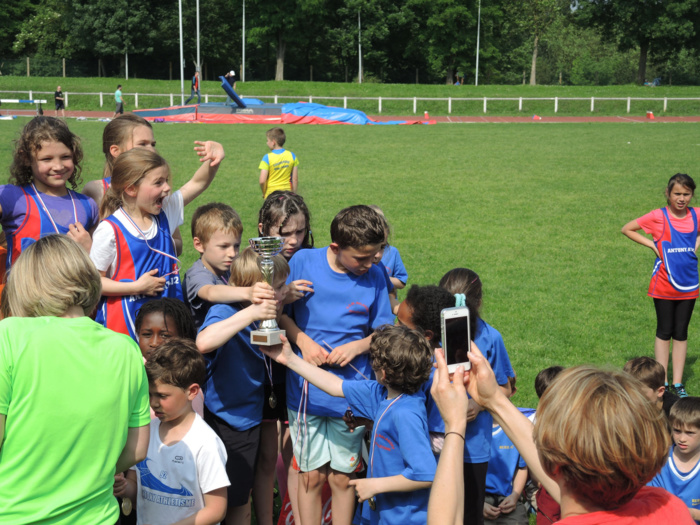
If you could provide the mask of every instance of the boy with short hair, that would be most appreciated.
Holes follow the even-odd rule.
[[[661,487],[679,498],[688,506],[691,516],[696,522],[700,524],[700,397],[688,397],[679,399],[671,408],[669,418],[672,429],[674,445],[666,463],[661,470],[648,485],[656,487]]]
[[[138,524],[163,525],[186,523],[215,524],[223,520],[227,507],[227,488],[230,484],[225,469],[226,453],[222,442],[214,432],[192,408],[192,403],[206,379],[206,369],[204,360],[192,340],[172,338],[151,352],[145,365],[149,382],[150,404],[157,417],[151,421],[148,457],[129,471],[124,495],[137,503]]]
[[[297,192],[298,182],[298,166],[299,162],[295,154],[290,151],[283,148],[286,141],[286,136],[283,128],[272,128],[266,132],[267,140],[267,145],[271,152],[265,155],[259,164],[260,174],[259,183],[265,200],[274,191],[281,190]]]
[[[371,333],[381,325],[393,323],[393,319],[383,273],[372,261],[384,240],[383,226],[377,213],[367,206],[353,206],[340,211],[331,224],[331,243],[327,248],[299,250],[290,261],[288,283],[300,279],[313,280],[315,290],[287,306],[288,316],[283,314],[281,324],[298,355],[315,366],[329,365],[331,373],[343,379],[360,380],[371,376],[372,370],[368,354]],[[300,436],[295,441],[295,459],[302,472],[299,483],[299,505],[302,523],[318,523],[321,519],[321,490],[327,478],[331,487],[334,524],[350,524],[354,505],[354,495],[349,483],[359,462],[363,430],[350,432],[342,418],[347,408],[346,403],[327,394],[314,386],[306,386],[303,378],[292,370],[287,370],[287,403],[291,434]]]
[[[625,365],[623,370],[639,380],[645,387],[643,392],[645,397],[655,404],[659,411],[663,410],[667,417],[669,416],[671,408],[680,398],[668,390],[666,383],[666,374],[665,370],[661,364],[653,358],[646,356],[642,356],[629,360]]]
[[[285,338],[282,345],[261,349],[271,357],[331,396],[343,399],[355,415],[373,420],[374,425],[369,447],[368,478],[348,481],[349,488],[355,491],[359,501],[378,513],[378,524],[425,525],[427,518],[427,506],[430,487],[435,474],[436,462],[430,448],[424,398],[419,390],[431,373],[433,352],[421,333],[402,326],[383,326],[371,336],[370,354],[377,381],[344,379],[331,372],[322,370],[307,362],[295,353]],[[335,514],[334,506],[333,523],[349,522],[349,516]],[[302,513],[301,523],[308,522]]]
[[[258,283],[250,287],[242,287],[228,286],[231,264],[239,253],[243,228],[240,217],[229,205],[215,202],[200,206],[192,216],[191,229],[194,246],[201,256],[186,273],[183,282],[186,301],[190,308],[197,329],[201,328],[207,313],[213,304],[247,301],[258,304],[265,299],[274,299],[274,291],[265,283]]]

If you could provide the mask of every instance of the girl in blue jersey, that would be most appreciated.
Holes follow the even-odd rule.
[[[276,408],[279,402],[274,393],[265,390],[265,385],[273,382],[270,362],[250,341],[251,331],[256,330],[260,321],[277,317],[286,294],[286,279],[289,273],[289,266],[284,258],[279,255],[273,259],[275,300],[264,300],[260,303],[214,304],[208,312],[197,339],[197,347],[205,356],[207,363],[207,379],[205,391],[205,420],[219,435],[226,446],[228,457],[226,468],[231,482],[228,492],[228,506],[227,519],[232,523],[241,523],[250,510],[249,504],[251,489],[260,491],[269,490],[271,497],[273,486],[258,485],[255,463],[260,461],[258,449],[264,445],[262,430],[265,407]],[[232,263],[229,284],[235,286],[251,286],[262,280],[257,254],[250,248],[246,248]],[[260,499],[255,498],[257,523],[272,523],[272,507],[262,508]],[[276,446],[276,431],[272,438]]]
[[[483,294],[482,283],[477,273],[467,268],[456,268],[446,273],[438,284],[453,294],[464,294],[466,304],[470,306],[470,314],[472,326],[472,340],[489,362],[496,375],[497,382],[506,391],[509,377],[515,377],[501,334],[479,316]],[[492,417],[487,411],[477,412],[476,418],[468,424],[465,438],[464,459],[464,493],[465,503],[464,524],[482,524],[485,493],[486,474],[491,451],[492,427]],[[470,406],[470,411],[475,407]]]
[[[272,517],[273,491],[276,465],[279,451],[281,449],[286,475],[278,471],[278,483],[282,500],[287,490],[294,515],[298,516],[296,492],[297,484],[297,472],[291,467],[293,455],[286,410],[286,389],[285,385],[286,371],[282,366],[272,361],[272,385],[266,385],[266,398],[273,390],[278,399],[278,404],[275,410],[265,406],[261,431],[261,443],[256,474],[256,488],[261,487],[253,492],[253,500],[257,516]],[[270,194],[264,202],[259,213],[258,231],[261,236],[278,236],[284,238],[284,246],[281,253],[288,262],[300,249],[314,248],[314,240],[310,224],[310,212],[302,196],[290,191],[278,190]],[[289,284],[285,303],[290,303],[302,297],[305,292],[313,292],[310,281],[301,279]],[[278,419],[282,425],[278,433]]]
[[[212,181],[224,156],[223,148],[216,142],[195,142],[195,149],[207,169],[201,169],[181,188],[170,195],[170,171],[167,162],[155,152],[142,148],[135,148],[119,156],[115,162],[111,184],[101,204],[102,221],[96,230],[90,256],[102,277],[102,298],[96,319],[109,328],[137,339],[134,321],[136,312],[149,298],[164,296],[182,299],[179,268],[172,237],[173,230],[183,222],[183,208],[204,191]]]
[[[0,186],[0,222],[7,239],[7,259],[6,266],[8,270],[23,250],[40,238],[50,234],[61,233],[71,237],[89,251],[91,243],[91,235],[98,223],[97,208],[93,200],[75,191],[80,181],[81,165],[83,154],[79,138],[71,132],[65,122],[52,117],[36,117],[24,126],[15,148],[10,173],[10,184]]]

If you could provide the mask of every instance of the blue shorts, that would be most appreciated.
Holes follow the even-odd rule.
[[[340,418],[310,415],[302,416],[301,422],[297,420],[297,412],[288,408],[288,413],[290,433],[294,447],[294,455],[301,472],[307,472],[318,469],[329,463],[331,468],[336,471],[349,474],[354,472],[361,460],[361,447],[365,426],[360,426],[355,428],[354,432],[350,432],[344,420]]]

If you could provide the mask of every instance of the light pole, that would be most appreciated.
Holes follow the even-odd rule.
[[[179,29],[180,51],[180,66],[181,88],[181,105],[185,106],[184,105],[184,66],[183,43],[182,15],[182,0],[178,0],[179,14]]]
[[[245,0],[243,0],[242,23],[242,55],[241,76],[241,81],[245,83]]]
[[[358,12],[358,50],[359,64],[358,79],[358,83],[361,84],[362,82],[362,59],[361,36],[361,8]]]
[[[478,86],[479,62],[479,58],[480,36],[480,20],[481,0],[479,0],[478,5],[478,20],[477,35],[476,58],[475,86]]]
[[[197,47],[197,64],[196,71],[200,72],[200,83],[202,75],[201,73],[200,50],[200,17],[199,4],[199,0],[196,0],[196,15]]]

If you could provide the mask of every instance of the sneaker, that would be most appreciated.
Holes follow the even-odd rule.
[[[674,384],[673,388],[677,396],[681,397],[679,398],[684,398],[688,397],[688,395],[683,384],[681,383],[676,383],[678,384]]]

